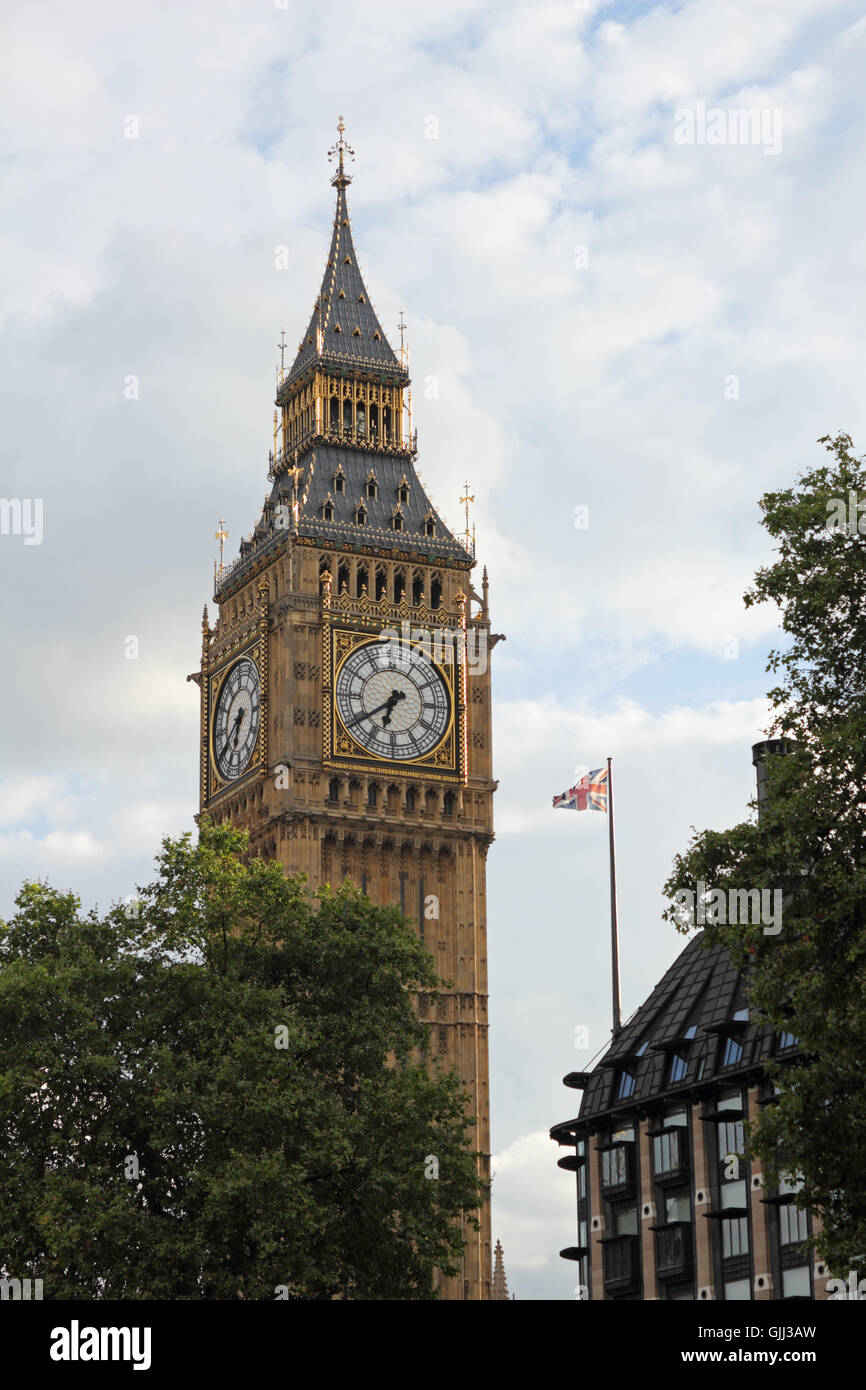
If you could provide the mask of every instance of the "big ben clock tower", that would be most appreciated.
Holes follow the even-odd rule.
[[[347,146],[341,121],[334,149],[336,206],[331,243],[320,291],[291,369],[282,373],[276,400],[274,449],[268,474],[272,487],[260,517],[235,560],[218,570],[214,594],[219,616],[212,628],[205,609],[202,637],[200,806],[211,819],[248,829],[255,851],[280,860],[289,874],[305,873],[312,888],[348,877],[376,903],[400,905],[434,956],[439,976],[451,983],[435,1003],[420,1006],[430,1025],[434,1054],[464,1080],[475,1125],[471,1140],[490,1176],[485,866],[493,836],[489,651],[498,639],[490,634],[486,570],[480,597],[472,586],[473,545],[452,535],[428,498],[415,469],[416,441],[408,418],[409,380],[404,352],[395,355],[380,324],[359,270],[347,206]],[[490,1297],[491,1257],[489,1204],[484,1204],[477,1233],[467,1223],[463,1272],[441,1286],[445,1298],[476,1300]]]

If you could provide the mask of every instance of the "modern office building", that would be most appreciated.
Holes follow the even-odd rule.
[[[576,1174],[578,1240],[560,1254],[574,1263],[579,1296],[590,1299],[647,1300],[768,1300],[825,1298],[829,1272],[804,1246],[817,1217],[796,1207],[793,1187],[767,1188],[760,1164],[745,1155],[744,1124],[774,1099],[774,1086],[765,1079],[764,1065],[771,1056],[796,1066],[801,1054],[794,1033],[775,1033],[750,1015],[744,978],[722,945],[704,946],[702,932],[693,938],[591,1071],[566,1075],[564,1085],[584,1093],[578,1116],[553,1127],[550,1137],[574,1151],[559,1160],[559,1166]],[[765,755],[785,750],[779,743],[764,743],[752,750],[758,773],[759,799],[765,794]]]

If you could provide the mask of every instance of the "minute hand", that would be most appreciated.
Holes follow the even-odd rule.
[[[388,697],[390,698],[370,711],[366,711],[345,722],[347,727],[360,722],[364,719],[370,718],[381,710],[389,708],[393,701],[393,697]]]

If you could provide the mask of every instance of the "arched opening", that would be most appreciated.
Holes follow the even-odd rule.
[[[368,581],[368,570],[366,565],[359,564],[357,568],[356,579],[356,596],[361,597],[367,593]]]
[[[373,440],[378,436],[379,426],[379,406],[373,403],[370,407],[370,435]]]
[[[356,410],[356,429],[359,436],[364,436],[366,432],[366,407],[363,401],[358,402]]]
[[[434,574],[431,578],[431,607],[436,610],[441,606],[442,598],[442,583],[441,578],[438,574]]]
[[[414,787],[410,787],[406,789],[405,800],[406,812],[412,812],[416,811],[417,794]]]
[[[335,804],[339,801],[339,780],[336,776],[329,779],[328,792],[328,802]]]
[[[398,568],[394,575],[394,587],[393,591],[395,603],[401,603],[405,597],[406,589],[406,575],[404,570]]]
[[[319,575],[320,593],[324,593],[326,588],[326,581],[330,580],[332,572],[331,567],[331,562],[329,557],[322,557],[319,566]]]
[[[355,521],[357,525],[362,526],[366,525],[367,519],[367,514],[366,509],[363,505],[359,505],[355,514]]]
[[[392,423],[392,412],[390,406],[383,406],[383,432],[385,444],[390,442]]]
[[[413,576],[412,591],[412,603],[416,606],[421,604],[424,599],[424,583],[423,574],[417,573]]]
[[[375,581],[375,597],[377,601],[384,599],[387,595],[387,574],[383,565],[376,568]]]
[[[339,402],[335,397],[331,397],[329,404],[329,427],[331,431],[337,433],[340,425],[340,415]]]
[[[338,592],[341,594],[348,593],[349,575],[349,567],[347,563],[340,563],[338,570]]]
[[[376,810],[378,803],[378,798],[379,788],[377,783],[370,783],[368,786],[367,801],[367,808],[371,810]]]
[[[348,399],[344,399],[343,404],[343,430],[345,434],[350,434],[352,430],[352,402]]]

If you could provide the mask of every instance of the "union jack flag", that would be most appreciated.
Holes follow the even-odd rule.
[[[604,813],[608,811],[608,769],[604,768],[590,771],[574,786],[562,794],[553,797],[553,808],[581,810],[591,809]]]

